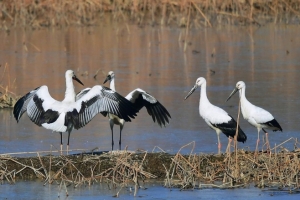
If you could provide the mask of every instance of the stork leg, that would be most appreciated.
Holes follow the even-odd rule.
[[[268,137],[268,133],[265,129],[261,129],[265,132],[266,144],[267,148],[267,152],[269,152],[270,148]]]
[[[260,139],[259,135],[260,131],[260,129],[258,129],[258,136],[256,146],[255,154],[259,153],[258,152],[258,146]]]
[[[226,151],[227,154],[230,153],[231,146],[232,138],[233,137],[228,137],[228,145]]]
[[[69,145],[70,135],[71,131],[68,131],[68,137],[67,150],[67,156],[68,154],[69,149]]]
[[[222,153],[221,152],[221,144],[219,135],[220,135],[217,131],[218,141],[218,154]]]
[[[62,149],[63,145],[62,138],[62,132],[60,132],[61,141],[60,148],[60,153],[62,156]]]
[[[112,152],[113,150],[114,145],[113,132],[113,128],[114,124],[113,120],[110,120],[110,125],[112,136],[112,144],[111,142],[112,146]]]
[[[123,127],[122,123],[120,126],[120,131],[119,144],[119,150],[121,150],[121,135]]]

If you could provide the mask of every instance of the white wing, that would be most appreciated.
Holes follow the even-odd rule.
[[[86,88],[82,90],[76,95],[76,100],[74,101],[77,101],[92,89],[90,88]]]
[[[208,104],[201,104],[201,101],[200,103],[200,114],[203,119],[209,119],[209,122],[215,124],[220,124],[229,122],[232,119],[225,110],[210,103]]]
[[[31,91],[19,99],[14,106],[13,113],[14,116],[17,121],[18,122],[23,114],[27,110],[27,106],[29,102],[40,88],[40,87],[37,88]]]
[[[110,113],[115,115],[127,121],[131,121],[129,117],[134,118],[138,110],[134,108],[132,104],[126,99],[120,95],[116,92],[108,88],[98,85],[97,85],[92,88],[75,103],[76,105],[73,111],[71,111],[66,114],[66,118],[73,120],[74,128],[78,129],[84,126],[91,121],[94,116],[99,113]]]
[[[60,113],[59,111],[59,107],[55,106],[56,104],[60,105],[61,103],[52,98],[50,94],[49,95],[48,87],[46,86],[41,86],[32,97],[28,103],[27,108],[27,112],[28,116],[31,120],[31,121],[40,126],[44,123],[50,123],[54,122],[58,118]]]
[[[256,122],[260,124],[268,122],[274,119],[274,116],[273,118],[272,114],[265,110],[261,108],[256,106],[251,112],[252,112],[251,115],[255,120]]]
[[[47,117],[49,113],[50,112],[48,112],[45,117],[45,110],[44,105],[48,106],[56,102],[50,95],[47,86],[41,86],[31,91],[25,95],[17,101],[14,107],[13,113],[15,118],[18,122],[25,111],[27,111],[27,113],[30,119],[36,124],[40,126],[41,126],[41,124],[48,121],[52,121],[53,119],[49,119],[44,118]]]

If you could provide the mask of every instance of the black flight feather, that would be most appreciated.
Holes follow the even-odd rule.
[[[211,123],[212,125],[213,126],[219,129],[228,137],[230,136],[230,137],[234,138],[235,134],[236,134],[236,130],[237,124],[235,120],[229,115],[231,118],[231,120],[230,121],[226,123],[216,124]],[[239,126],[238,129],[237,141],[239,142],[243,142],[243,143],[247,140],[247,136],[246,135]]]
[[[279,124],[276,119],[274,119],[265,123],[261,123],[270,127],[270,129],[272,129],[274,131],[278,131],[278,130],[282,131],[282,129],[280,125]]]

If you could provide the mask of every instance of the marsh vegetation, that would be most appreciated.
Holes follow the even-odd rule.
[[[18,1],[4,0],[0,2],[2,25],[3,29],[9,30],[9,26],[28,26],[37,28],[41,27],[74,25],[81,25],[86,26],[95,25],[107,18],[107,13],[115,21],[120,21],[128,23],[135,23],[141,25],[175,25],[179,27],[191,26],[196,27],[210,27],[216,24],[224,24],[247,25],[251,24],[262,25],[269,23],[284,23],[288,24],[293,23],[299,23],[300,7],[300,2],[296,0],[279,0],[275,1],[253,0],[248,1],[244,0],[236,0],[232,1],[226,0],[209,1],[199,0],[168,0],[164,1],[158,0],[128,0],[120,1],[98,0],[79,1],[65,0],[32,0]]]
[[[300,158],[299,143],[296,139],[292,138],[276,146],[271,149],[266,142],[263,147],[262,151],[255,153],[241,149],[234,151],[234,146],[228,142],[227,151],[223,154],[197,154],[193,152],[195,145],[195,141],[184,146],[174,155],[168,154],[164,152],[136,152],[128,151],[100,152],[81,153],[69,156],[59,155],[54,156],[49,150],[50,155],[40,156],[40,152],[36,152],[36,157],[12,157],[8,154],[0,156],[0,172],[1,182],[7,182],[12,184],[19,180],[33,180],[40,179],[46,184],[55,184],[59,185],[67,190],[67,186],[78,187],[84,185],[91,185],[97,183],[106,183],[109,188],[116,188],[118,192],[130,185],[134,185],[136,193],[140,187],[142,187],[144,182],[148,182],[152,180],[164,181],[164,186],[170,188],[175,187],[184,190],[191,189],[214,188],[231,188],[246,187],[251,184],[255,184],[258,188],[270,188],[297,193],[299,192]],[[289,151],[282,146],[285,142],[294,142],[295,148],[293,151]],[[180,152],[185,148],[190,148],[190,154],[187,155]]]

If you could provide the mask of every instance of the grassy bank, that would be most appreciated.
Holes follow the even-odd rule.
[[[273,188],[277,190],[286,190],[290,192],[299,192],[300,160],[300,152],[298,147],[293,151],[289,151],[282,146],[276,146],[265,151],[253,152],[243,150],[231,151],[233,147],[228,146],[226,153],[220,155],[206,154],[196,154],[192,152],[188,155],[183,155],[180,151],[184,148],[194,147],[195,143],[192,142],[179,150],[177,154],[173,155],[162,152],[160,153],[152,153],[142,152],[138,153],[127,151],[102,153],[93,155],[85,153],[67,156],[54,156],[50,154],[46,156],[40,156],[40,152],[36,152],[37,156],[24,158],[5,155],[0,155],[0,172],[1,182],[15,183],[18,180],[30,180],[41,179],[46,184],[72,185],[76,187],[83,185],[89,185],[100,182],[105,183],[109,186],[121,189],[130,185],[134,185],[137,189],[144,181],[153,180],[164,180],[164,187],[178,187],[182,189],[198,189],[210,187],[223,188],[247,187],[250,184],[254,184],[258,187],[262,188],[266,187]],[[298,146],[298,140],[291,138],[286,141],[294,141]]]
[[[80,1],[66,0],[1,0],[0,5],[1,10],[0,17],[2,22],[1,27],[8,30],[10,26],[14,26],[18,25],[36,27],[62,26],[69,25],[95,25],[102,21],[107,12],[113,21],[133,22],[142,25],[175,25],[180,27],[188,25],[196,27],[206,26],[210,27],[216,24],[228,24],[243,25],[254,24],[263,25],[267,23],[299,23],[300,9],[300,1],[296,0],[125,0],[121,1],[113,0],[78,0]]]

